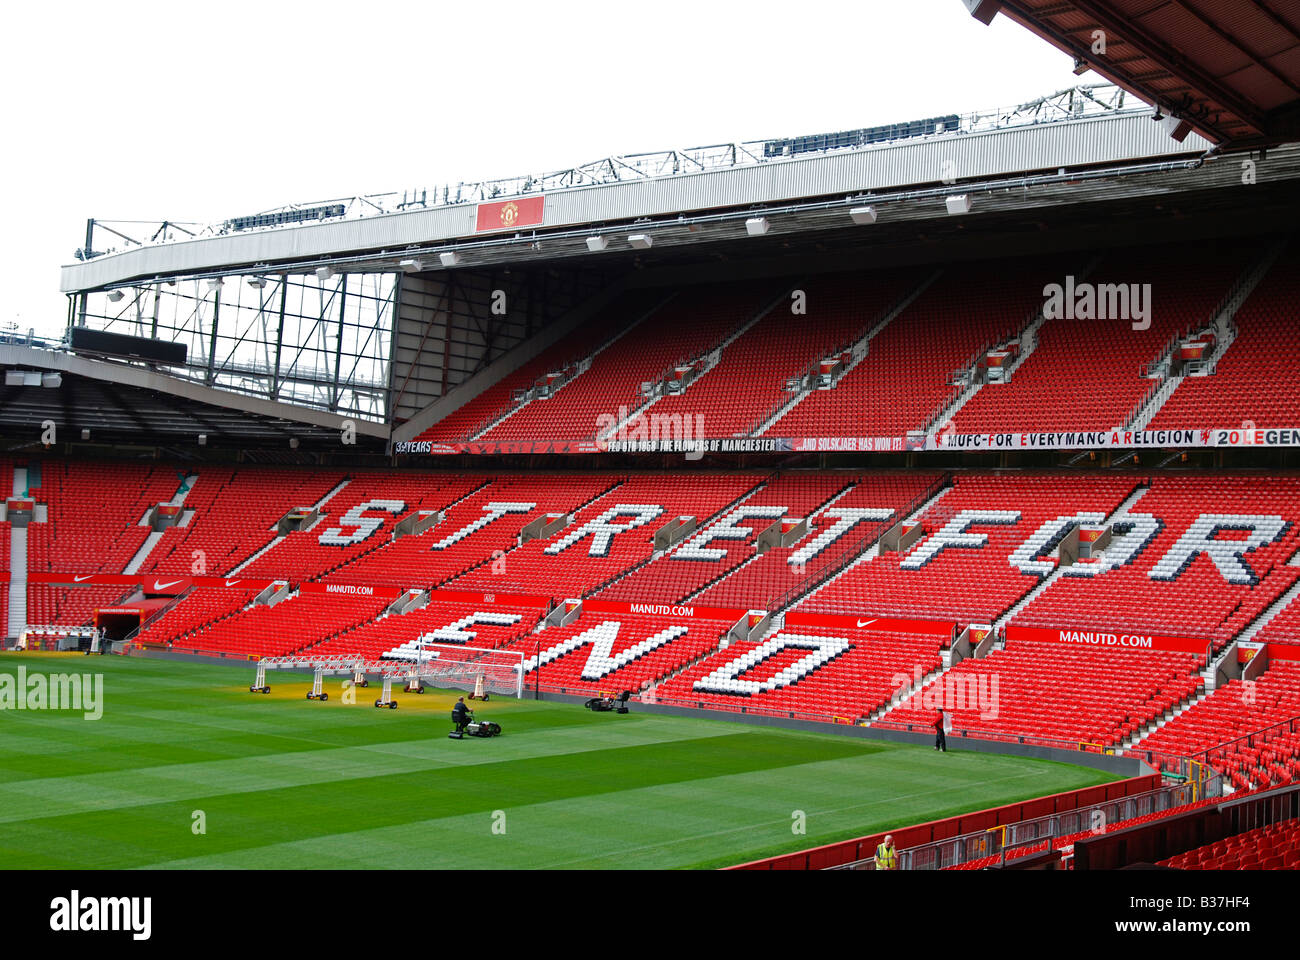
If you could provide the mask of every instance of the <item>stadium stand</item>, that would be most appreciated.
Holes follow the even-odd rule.
[[[310,653],[321,656],[352,655],[372,659],[417,655],[422,641],[440,644],[462,643],[470,647],[491,648],[503,647],[531,632],[545,612],[545,607],[501,598],[489,603],[449,599],[435,592],[425,606],[399,614],[383,615],[372,622],[360,625],[309,649]]]
[[[1142,373],[1171,347],[1172,340],[1205,327],[1255,249],[1233,249],[1228,256],[1205,257],[1203,250],[1181,247],[1111,254],[1084,281],[1095,290],[1109,284],[1125,290],[1119,317],[1056,317],[1041,324],[1036,348],[1023,359],[1006,382],[987,382],[953,417],[953,428],[959,433],[1107,430],[1125,426],[1157,384]],[[1132,288],[1149,291],[1149,328],[1139,330],[1128,294]],[[1198,420],[1183,421],[1176,426],[1200,425]],[[1064,286],[1065,276],[1054,281]]]
[[[322,518],[308,529],[291,531],[238,572],[251,577],[284,577],[296,583],[324,575],[367,553],[380,549],[390,541],[393,529],[399,521],[419,510],[441,510],[468,496],[486,484],[487,477],[437,473],[364,472],[351,475],[344,486],[321,505]]]
[[[941,662],[938,637],[831,627],[799,628],[781,630],[761,640],[735,642],[662,684],[655,692],[656,702],[764,715],[851,722],[863,719],[887,703],[900,687],[900,678],[911,680],[918,668],[923,676],[939,668]]]
[[[191,589],[174,605],[145,624],[134,639],[139,643],[172,646],[178,644],[185,646],[187,638],[245,609],[254,600],[259,590],[205,587]]]
[[[940,474],[909,473],[853,476],[851,486],[813,517],[808,534],[786,548],[777,546],[744,562],[728,575],[691,598],[702,605],[768,609],[795,593],[808,589],[845,562],[862,552],[864,545],[872,543],[909,511],[934,494],[943,480]],[[852,511],[873,511],[883,509],[892,511],[888,519],[859,519]],[[848,526],[844,532],[818,549],[817,538],[836,534],[836,526]]]
[[[47,520],[28,527],[28,569],[34,572],[89,573],[120,573],[149,538],[149,528],[140,524],[148,510],[159,503],[169,502],[180,486],[184,474],[169,465],[48,461],[42,464],[40,487],[33,487],[30,494],[47,508]]]
[[[805,518],[816,512],[851,484],[851,475],[789,473],[773,477],[710,525],[689,537],[666,554],[629,573],[598,594],[602,600],[641,600],[682,601],[695,598],[706,588],[720,581],[755,556],[753,546],[761,531],[784,518]]]
[[[1300,516],[1300,480],[1291,477],[1231,476],[1162,476],[1151,479],[1147,489],[1126,514],[1150,524],[1144,549],[1098,576],[1059,576],[1012,621],[1025,626],[1056,628],[1116,624],[1153,633],[1213,640],[1216,650],[1261,614],[1296,581],[1300,568],[1285,566],[1300,546],[1296,521]],[[1236,554],[1230,549],[1218,548],[1216,556],[1196,548],[1213,540],[1244,540],[1263,541]]]
[[[871,339],[866,357],[841,378],[832,389],[813,391],[762,432],[775,437],[861,436],[903,436],[907,431],[922,428],[959,395],[960,388],[953,383],[954,373],[968,369],[992,348],[1018,336],[1042,305],[1044,284],[1066,273],[1065,265],[1039,260],[951,267]],[[1007,276],[1015,276],[1016,283],[1008,285]]]
[[[290,508],[315,505],[344,480],[344,472],[263,468],[230,468],[205,465],[197,469],[197,478],[184,503],[185,511],[192,511],[188,525],[168,527],[141,567],[141,572],[168,575],[225,575],[271,543],[276,535],[275,526]]]
[[[515,396],[536,386],[549,375],[577,375],[579,366],[599,351],[629,323],[644,317],[664,296],[654,291],[632,291],[619,296],[614,303],[556,343],[482,391],[472,399],[419,435],[418,439],[439,442],[470,440],[516,407]]]
[[[678,394],[661,397],[646,412],[663,417],[693,416],[703,429],[698,435],[713,438],[748,436],[793,396],[786,388],[787,381],[798,377],[819,361],[842,353],[861,337],[885,312],[923,279],[921,272],[905,270],[886,274],[838,275],[802,283],[805,313],[793,315],[784,304],[778,305],[723,350],[717,364]]]
[[[532,541],[506,553],[497,569],[488,566],[463,575],[450,583],[452,589],[530,594],[561,598],[578,597],[593,592],[636,567],[646,565],[654,553],[654,532],[675,517],[689,515],[703,522],[733,504],[756,486],[758,475],[701,474],[693,475],[689,484],[659,475],[635,475],[576,514],[573,523],[548,540]],[[637,599],[654,599],[658,595],[646,594]]]
[[[600,474],[538,474],[497,476],[493,481],[446,510],[442,522],[420,534],[404,537],[355,559],[325,579],[339,582],[407,587],[439,586],[477,567],[487,564],[490,572],[497,568],[507,552],[517,547],[524,527],[548,514],[572,515],[593,501],[618,488],[624,478],[620,475]]]
[[[928,731],[940,704],[952,713],[954,735],[965,729],[985,739],[1038,740],[1115,746],[1165,711],[1189,701],[1204,683],[1198,672],[1202,664],[1195,655],[1162,651],[1098,651],[1047,643],[1014,643],[981,659],[965,659],[920,692],[887,712],[883,725],[910,725]]]
[[[957,476],[952,487],[919,516],[925,536],[912,551],[863,558],[798,604],[798,610],[832,614],[869,614],[955,620],[961,623],[995,621],[1041,582],[1039,573],[1027,573],[1010,562],[1014,552],[1046,522],[1082,514],[1109,516],[1135,488],[1137,479],[1129,476],[995,475]]]
[[[1235,315],[1235,336],[1207,376],[1184,376],[1150,424],[1153,429],[1193,427],[1241,429],[1246,421],[1260,428],[1295,427],[1300,416],[1300,383],[1295,374],[1300,368],[1300,339],[1296,335],[1296,305],[1300,292],[1300,249],[1294,249],[1279,259]]]
[[[1162,725],[1138,744],[1136,749],[1153,751],[1152,763],[1168,768],[1170,757],[1197,756],[1208,753],[1206,760],[1238,789],[1300,780],[1300,731],[1279,727],[1300,716],[1300,662],[1275,661],[1256,681],[1233,680]]]
[[[115,605],[131,592],[130,588],[119,586],[87,586],[77,587],[30,583],[28,587],[28,623],[34,626],[83,626],[92,622],[96,608]]]
[[[1300,597],[1294,599],[1265,623],[1252,639],[1262,643],[1282,643],[1295,644],[1300,643]]]
[[[511,648],[525,654],[525,687],[540,685],[543,690],[579,695],[614,694],[626,690],[636,693],[693,663],[715,650],[737,617],[699,611],[697,616],[669,623],[661,616],[627,613],[609,614],[586,611],[567,627],[552,628],[511,643]]]
[[[289,655],[327,640],[375,618],[393,601],[387,596],[323,593],[298,594],[272,605],[255,605],[184,635],[183,642],[174,642],[172,648],[247,658]]]
[[[721,285],[697,291],[682,291],[595,356],[589,369],[550,398],[532,402],[481,435],[483,441],[594,440],[603,418],[617,418],[622,407],[631,413],[644,403],[640,385],[665,381],[673,367],[700,359],[767,308],[780,291],[775,283],[757,285]]]
[[[1158,865],[1185,870],[1300,870],[1300,821],[1293,819],[1256,828],[1160,861]]]

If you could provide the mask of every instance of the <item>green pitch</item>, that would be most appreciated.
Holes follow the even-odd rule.
[[[397,694],[398,710],[374,709],[377,685],[357,691],[355,704],[344,703],[340,679],[328,681],[329,702],[306,702],[307,678],[270,675],[271,695],[249,694],[254,670],[130,658],[7,654],[0,657],[0,674],[102,672],[103,717],[86,721],[80,712],[0,709],[0,868],[656,868],[721,866],[1105,781],[1108,774],[1064,764],[884,744],[836,735],[800,733],[700,718],[600,714],[576,706],[498,699],[477,707],[478,716],[501,723],[504,734],[493,740],[449,741],[451,693]],[[796,810],[804,813],[806,833],[795,835]]]

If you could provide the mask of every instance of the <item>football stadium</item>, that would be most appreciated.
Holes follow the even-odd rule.
[[[212,223],[92,220],[59,274],[64,336],[0,331],[0,866],[7,870],[672,869],[911,872],[1283,871],[1300,865],[1300,2],[1284,0],[952,0],[933,16],[1006,24],[1075,63],[1078,84],[1004,108],[907,118],[879,126],[629,154],[544,173],[288,205]]]

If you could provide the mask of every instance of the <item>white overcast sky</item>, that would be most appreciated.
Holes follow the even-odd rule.
[[[58,270],[83,243],[86,218],[214,221],[290,203],[551,170],[615,154],[841,130],[1014,104],[1099,77],[1074,77],[1069,58],[1002,16],[987,28],[970,17],[962,0],[873,0],[580,2],[331,2],[71,2],[6,7],[1,73],[7,222],[0,233],[6,278],[0,320],[58,335],[66,320],[66,299],[58,291]]]

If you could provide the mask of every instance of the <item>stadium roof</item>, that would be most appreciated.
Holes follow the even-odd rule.
[[[1088,68],[1153,104],[1169,119],[1168,129],[1177,138],[1193,130],[1223,149],[1259,148],[1300,139],[1300,4],[1293,0],[965,0],[974,17],[988,24],[999,11],[1074,57],[1081,71]]]
[[[371,422],[352,420],[356,443],[350,448],[339,447],[345,417],[292,404],[242,395],[182,380],[142,366],[94,359],[29,346],[0,343],[0,366],[7,374],[0,386],[0,435],[10,439],[29,437],[36,444],[44,421],[52,420],[70,439],[89,429],[92,442],[193,445],[199,435],[205,435],[210,445],[287,448],[294,439],[306,450],[353,451],[382,450],[388,428]],[[36,375],[30,384],[9,383],[12,371],[26,371]]]

